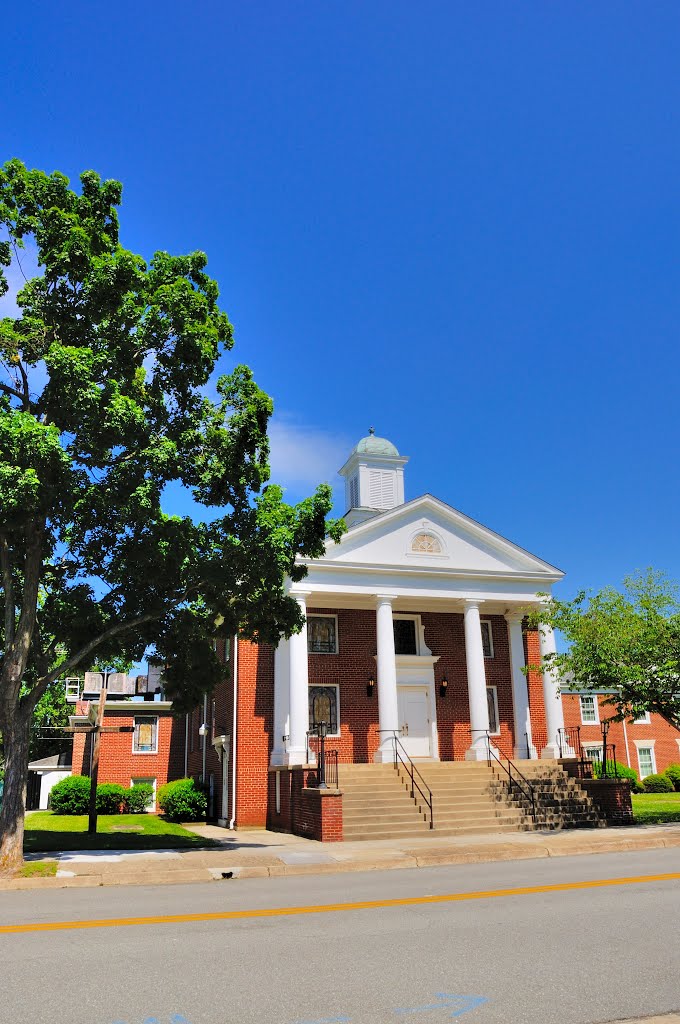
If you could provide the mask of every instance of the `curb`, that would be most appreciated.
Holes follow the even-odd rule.
[[[322,863],[300,864],[227,864],[223,866],[179,867],[173,869],[164,865],[156,871],[150,863],[143,871],[136,864],[134,870],[129,870],[63,875],[46,878],[16,878],[0,879],[0,891],[97,887],[106,886],[186,884],[237,879],[266,878],[423,868],[460,864],[497,862],[638,851],[680,847],[680,834],[637,837],[614,837],[598,840],[574,840],[570,837],[560,842],[549,842],[539,845],[505,844],[498,846],[405,850],[400,855],[378,856]]]

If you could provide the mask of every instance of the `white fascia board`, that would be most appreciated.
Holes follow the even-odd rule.
[[[302,562],[308,567],[309,573],[300,584],[301,589],[308,589],[312,571],[328,574],[337,574],[340,580],[347,572],[361,572],[369,575],[394,574],[427,578],[436,577],[443,578],[453,581],[460,579],[516,580],[549,585],[562,579],[562,573],[534,572],[519,570],[500,570],[494,571],[466,569],[453,569],[439,566],[425,567],[421,565],[407,566],[396,564],[378,564],[342,562],[330,562],[318,559]]]
[[[326,546],[327,550],[343,545],[343,542],[353,541],[373,532],[386,532],[384,528],[389,527],[390,523],[406,514],[410,515],[421,509],[428,509],[441,514],[452,523],[462,526],[473,536],[492,545],[499,551],[522,556],[529,559],[536,564],[538,571],[554,576],[555,580],[563,579],[565,573],[561,570],[456,509],[430,494],[426,494],[417,498],[384,512],[377,514],[365,522],[354,527],[344,535],[339,542],[327,541]]]

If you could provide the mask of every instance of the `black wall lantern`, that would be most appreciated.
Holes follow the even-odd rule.
[[[368,698],[372,698],[374,694],[375,684],[375,680],[373,676],[368,679],[366,690]]]
[[[448,679],[445,677],[443,677],[440,683],[439,688],[439,694],[441,698],[445,697],[447,693],[448,683]]]

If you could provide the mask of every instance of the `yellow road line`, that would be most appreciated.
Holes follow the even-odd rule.
[[[45,932],[82,929],[248,919],[374,909],[460,902],[474,900],[588,889],[663,881],[680,880],[680,872],[607,879],[560,883],[547,885],[414,897],[306,906],[256,909],[206,913],[70,921],[42,922],[0,926],[0,934],[12,934],[26,932]]]

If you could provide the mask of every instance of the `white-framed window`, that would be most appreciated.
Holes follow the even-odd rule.
[[[150,812],[155,811],[156,803],[157,779],[154,777],[135,777],[130,780],[131,788],[138,784],[148,784],[152,785],[153,791],[149,801],[146,806],[145,811]]]
[[[581,695],[579,698],[580,706],[581,720],[582,724],[597,724],[599,721],[599,715],[597,697],[594,695]]]
[[[147,753],[157,753],[158,729],[158,716],[134,716],[133,745],[132,749],[134,753],[142,754]]]
[[[411,545],[411,549],[414,553],[433,554],[442,554],[442,548],[441,543],[435,535],[427,531],[422,531],[414,537]]]
[[[489,721],[489,733],[497,736],[500,732],[500,724],[498,710],[497,686],[486,686]]]
[[[597,761],[601,763],[602,759],[602,744],[591,744],[583,743],[582,748],[584,756],[590,760]]]
[[[651,717],[649,711],[645,711],[639,716],[633,719],[633,724],[639,725],[646,724],[651,724]]]
[[[637,751],[640,780],[648,776],[656,773],[656,769],[654,749],[654,741],[634,741]]]
[[[493,636],[491,620],[486,619],[482,619],[480,623],[481,629],[483,652],[485,658],[494,658],[494,653]]]
[[[308,696],[309,704],[309,726],[310,730],[322,723],[326,723],[328,736],[340,736],[339,686],[335,684],[310,684]]]
[[[307,620],[307,645],[309,653],[338,654],[338,640],[337,615],[308,615]]]
[[[393,615],[393,624],[395,651],[395,655],[419,655],[419,634],[420,620],[419,616],[398,615]]]

